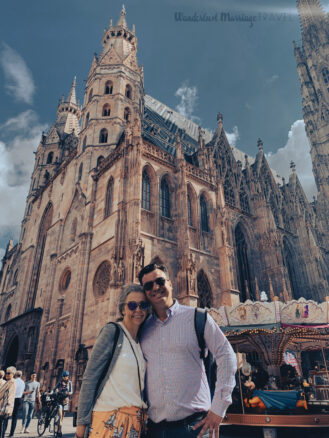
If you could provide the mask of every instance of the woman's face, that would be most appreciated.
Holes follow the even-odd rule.
[[[7,370],[6,373],[6,380],[11,380],[13,378],[14,374],[11,372]]]
[[[131,325],[131,324],[135,325],[140,326],[146,318],[149,305],[143,292],[132,292],[126,297],[125,304],[123,310],[123,323],[127,325]]]

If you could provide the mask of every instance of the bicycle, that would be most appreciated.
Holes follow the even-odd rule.
[[[62,397],[57,394],[45,395],[45,393],[42,397],[42,409],[37,425],[37,432],[39,436],[42,436],[47,428],[49,429],[49,433],[53,434],[54,437],[57,437],[60,427],[60,416],[59,411]]]

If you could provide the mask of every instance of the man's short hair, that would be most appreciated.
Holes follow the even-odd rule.
[[[160,265],[156,263],[151,263],[151,264],[144,266],[141,270],[138,275],[138,279],[139,279],[141,286],[142,284],[142,280],[143,276],[153,271],[158,269],[164,272],[168,281],[169,277],[168,272],[164,265]]]
[[[22,374],[22,371],[18,370],[17,369],[15,376],[15,378],[21,378]]]
[[[10,366],[6,368],[6,372],[8,372],[14,375],[15,375],[16,371],[16,368],[14,366]]]

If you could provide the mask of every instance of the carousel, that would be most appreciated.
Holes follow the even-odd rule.
[[[237,385],[233,393],[233,402],[223,422],[228,425],[258,426],[263,428],[264,437],[275,437],[278,427],[306,428],[329,427],[329,380],[328,363],[329,335],[329,297],[321,303],[301,298],[297,301],[281,302],[275,297],[273,301],[267,303],[265,295],[264,301],[248,301],[230,307],[226,306],[208,310],[230,341],[238,357]],[[318,361],[310,360],[312,355],[317,357]]]

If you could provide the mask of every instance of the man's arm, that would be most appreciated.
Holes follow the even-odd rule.
[[[235,385],[235,375],[237,367],[236,356],[230,344],[227,339],[211,316],[207,314],[204,337],[206,345],[215,358],[217,366],[217,378],[215,391],[210,411],[205,418],[193,427],[196,428],[203,426],[199,434],[200,438],[209,428],[209,437],[215,432],[215,438],[219,438],[219,426],[225,414],[228,407],[232,402],[231,394]]]

